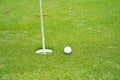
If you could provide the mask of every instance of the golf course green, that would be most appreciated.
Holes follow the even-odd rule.
[[[120,0],[42,0],[43,13],[43,17],[45,32],[45,36],[46,48],[52,49],[54,51],[49,54],[36,54],[35,51],[42,48],[42,37],[41,32],[40,13],[40,9],[39,0],[0,0],[0,80],[119,80],[120,78]],[[64,48],[69,45],[72,49],[72,53],[69,55],[64,54]]]

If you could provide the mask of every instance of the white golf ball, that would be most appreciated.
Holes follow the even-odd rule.
[[[64,53],[69,54],[72,52],[72,51],[71,47],[68,46],[64,48]]]

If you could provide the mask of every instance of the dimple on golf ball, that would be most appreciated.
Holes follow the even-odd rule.
[[[72,52],[72,51],[71,47],[68,46],[64,48],[64,53],[69,54]]]

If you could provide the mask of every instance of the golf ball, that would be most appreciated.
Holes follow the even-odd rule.
[[[69,54],[72,52],[72,51],[71,47],[68,46],[64,48],[64,53]]]

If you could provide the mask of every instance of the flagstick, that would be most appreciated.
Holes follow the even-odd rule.
[[[44,28],[43,18],[42,9],[42,0],[40,0],[40,20],[41,24],[42,36],[42,43],[43,49],[37,50],[36,53],[42,54],[51,53],[53,51],[50,49],[46,49],[45,46],[45,41]]]
[[[45,42],[44,29],[43,17],[42,8],[42,0],[40,0],[40,20],[41,24],[42,36],[42,40],[43,52],[45,55]]]

